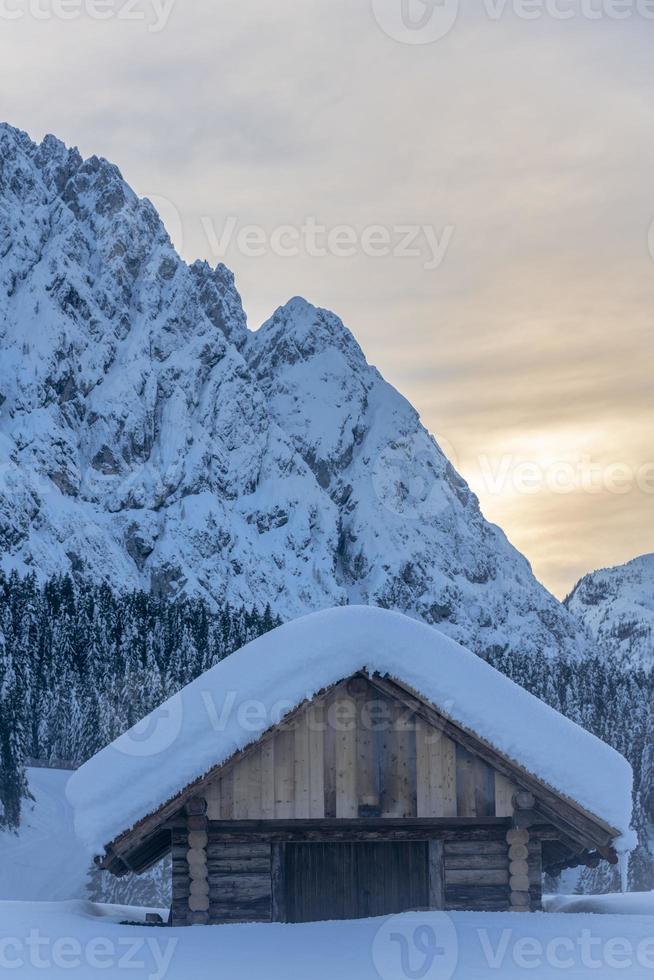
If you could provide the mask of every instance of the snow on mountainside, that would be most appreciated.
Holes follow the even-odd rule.
[[[567,607],[583,621],[594,637],[598,639],[608,654],[622,656],[635,667],[654,668],[654,555],[644,555],[622,566],[596,571],[582,578],[566,601]]]
[[[388,605],[421,617],[481,653],[496,647],[575,654],[589,647],[583,628],[534,578],[528,563],[482,515],[477,500],[420,423],[417,413],[368,363],[353,337],[336,316],[296,298],[275,313],[257,334],[250,333],[231,272],[198,262],[189,267],[178,257],[151,203],[138,199],[112,164],[95,157],[85,160],[51,136],[39,146],[18,130],[0,125],[0,554],[3,568],[46,575],[63,570],[110,580],[114,586],[151,588],[171,596],[200,591],[216,600],[272,605],[284,618],[351,601]]]

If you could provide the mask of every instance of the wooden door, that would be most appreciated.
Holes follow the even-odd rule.
[[[274,881],[274,903],[280,919],[292,923],[365,918],[429,907],[429,845],[425,842],[303,843],[281,845],[278,857],[279,872]]]

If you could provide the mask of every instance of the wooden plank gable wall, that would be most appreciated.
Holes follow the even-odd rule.
[[[283,819],[426,818],[512,816],[512,800],[517,788],[487,764],[420,719],[400,703],[384,695],[361,677],[336,687],[321,702],[313,702],[209,784],[207,795],[209,820]]]
[[[282,921],[287,913],[278,903],[283,890],[274,888],[293,855],[286,844],[253,836],[230,840],[224,836],[224,822],[313,820],[333,821],[357,821],[410,818],[469,819],[487,823],[430,843],[430,877],[436,876],[440,896],[430,908],[503,910],[510,907],[519,895],[520,907],[540,907],[541,845],[520,829],[507,832],[508,822],[486,819],[512,817],[516,785],[360,675],[311,702],[244,754],[222,768],[203,788],[202,812],[173,829],[173,922]]]

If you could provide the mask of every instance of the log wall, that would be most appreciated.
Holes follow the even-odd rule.
[[[184,828],[172,830],[172,902],[171,913],[173,925],[188,925],[189,912],[190,880],[189,868],[187,859],[188,845],[188,831]]]
[[[509,873],[509,855],[506,840],[499,839],[482,842],[453,841],[444,843],[445,909],[450,910],[468,910],[505,911],[510,908]]]
[[[197,859],[189,862],[191,833],[180,828],[173,831],[173,925],[185,925],[206,922],[213,924],[285,921],[288,897],[283,876],[283,844],[261,840],[227,840],[221,823],[209,821],[207,825],[206,863],[207,903],[194,901],[199,875]],[[535,911],[541,908],[541,843],[524,830],[507,831],[501,827],[451,832],[444,839],[426,838],[425,874],[429,883],[429,907],[455,911]],[[329,918],[330,900],[334,904],[332,917],[336,918],[342,896],[325,894],[325,916]],[[345,837],[353,843],[358,839],[355,830]],[[375,836],[382,841],[385,832],[381,826]],[[327,884],[316,881],[315,888],[323,891]]]
[[[266,922],[272,919],[271,844],[255,843],[249,844],[225,842],[210,838],[208,850],[208,858],[210,893],[210,919],[214,923],[242,922]]]

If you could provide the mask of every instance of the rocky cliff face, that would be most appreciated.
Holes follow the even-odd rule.
[[[634,560],[625,565],[593,572],[580,581],[566,601],[566,605],[586,626],[609,657],[622,658],[635,668],[651,669],[654,665],[654,555],[645,555]]]
[[[51,136],[36,146],[24,133],[0,126],[0,554],[3,568],[46,575],[66,570],[127,587],[141,586],[171,595],[200,591],[216,600],[272,605],[284,618],[346,601],[388,605],[421,617],[482,653],[496,647],[575,655],[587,649],[588,638],[576,619],[535,580],[527,562],[481,514],[477,500],[420,423],[417,413],[368,363],[351,333],[335,315],[294,298],[256,333],[250,333],[231,272],[198,262],[189,267],[176,253],[152,205],[137,198],[111,163],[94,157],[86,161]]]

